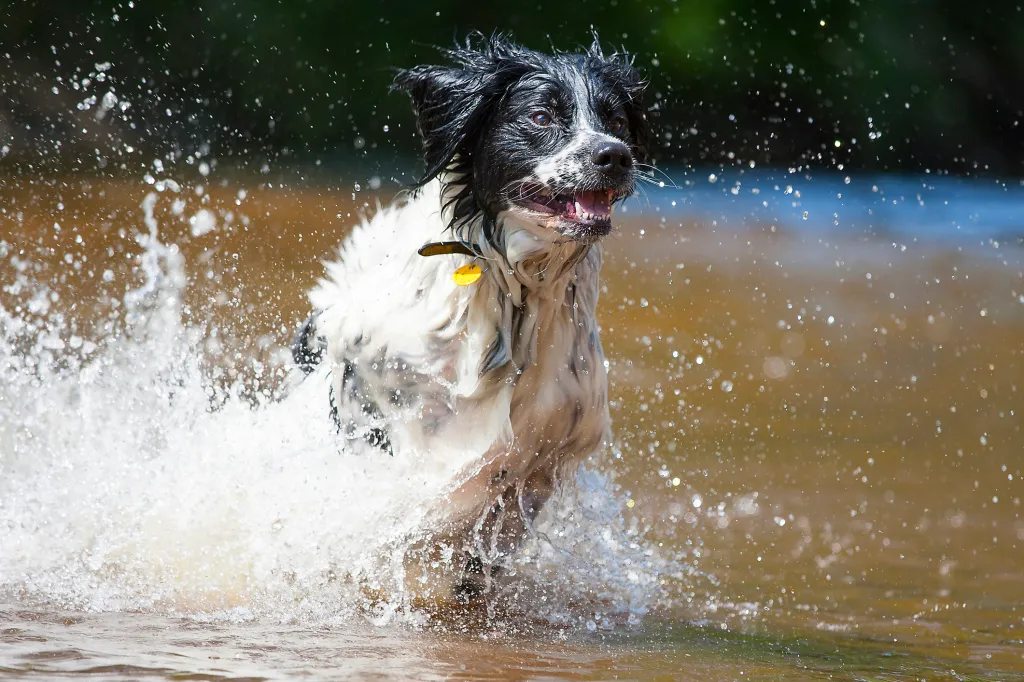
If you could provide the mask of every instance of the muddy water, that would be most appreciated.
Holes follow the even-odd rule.
[[[1024,460],[1024,256],[1012,234],[974,222],[971,233],[939,237],[942,219],[932,216],[912,231],[836,229],[758,216],[714,216],[714,194],[671,205],[677,195],[662,193],[629,208],[608,244],[601,321],[611,368],[615,446],[596,467],[614,478],[616,504],[643,551],[673,557],[640,615],[582,612],[567,601],[552,618],[482,623],[454,613],[436,623],[373,625],[364,618],[313,624],[296,615],[213,617],[208,612],[127,602],[119,609],[80,596],[94,587],[52,577],[46,588],[27,589],[15,574],[2,574],[0,676],[43,678],[86,673],[97,679],[347,678],[356,679],[1019,679],[1024,675],[1024,519],[1020,517]],[[0,306],[25,316],[46,317],[81,344],[104,339],[126,290],[139,284],[137,235],[147,194],[160,195],[153,210],[163,244],[175,244],[189,278],[181,314],[192,328],[210,330],[199,351],[212,359],[211,382],[274,386],[284,344],[307,309],[303,295],[354,218],[375,200],[346,190],[281,188],[255,182],[191,183],[181,189],[75,178],[49,184],[7,183],[0,192]],[[0,528],[0,551],[11,556],[28,551],[12,528]],[[60,363],[60,347],[40,360]],[[0,424],[1,437],[20,425]]]

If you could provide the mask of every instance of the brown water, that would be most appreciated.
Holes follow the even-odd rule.
[[[628,213],[607,249],[601,319],[611,370],[616,446],[599,468],[615,474],[626,522],[651,549],[676,556],[684,568],[658,578],[662,585],[642,618],[594,617],[586,627],[520,620],[463,623],[458,612],[427,625],[372,625],[365,619],[313,626],[299,618],[210,618],[206,613],[133,606],[119,612],[90,611],[65,591],[9,588],[0,605],[0,676],[50,679],[85,673],[96,679],[693,679],[856,679],[861,680],[1024,679],[1024,525],[1020,505],[1024,459],[1024,260],[1019,246],[991,241],[843,237],[757,223],[725,229],[699,219],[664,219],[649,206],[639,217]],[[349,191],[244,184],[185,190],[177,213],[168,199],[156,207],[162,242],[178,244],[191,280],[185,308],[197,324],[209,318],[223,345],[274,364],[295,323],[307,312],[303,296],[364,201]],[[86,339],[102,335],[110,299],[123,295],[138,248],[128,238],[142,227],[140,205],[151,186],[72,179],[51,184],[0,184],[0,306],[28,305],[31,289],[10,286],[19,271],[52,288],[49,312]],[[217,229],[191,237],[189,220],[202,207],[212,212]],[[0,552],[26,551],[10,542],[0,525]]]

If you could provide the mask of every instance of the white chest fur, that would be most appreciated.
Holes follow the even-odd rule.
[[[327,265],[327,276],[310,296],[320,312],[316,331],[328,344],[320,375],[330,387],[331,399],[344,432],[352,438],[353,447],[366,447],[366,434],[386,431],[396,457],[412,452],[437,458],[456,451],[478,453],[454,483],[449,515],[464,516],[489,503],[495,486],[551,485],[559,470],[598,450],[608,431],[607,380],[595,313],[599,290],[600,246],[548,244],[514,224],[504,225],[504,260],[483,246],[485,276],[468,287],[456,287],[451,272],[471,258],[457,255],[425,258],[415,252],[424,243],[445,238],[439,191],[436,182],[408,201],[383,210],[355,230],[344,243],[338,260]]]

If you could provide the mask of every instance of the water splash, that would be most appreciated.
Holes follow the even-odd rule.
[[[438,596],[445,566],[409,567],[412,547],[429,535],[427,512],[474,453],[440,462],[421,452],[392,457],[368,457],[346,452],[333,429],[319,388],[308,381],[281,396],[246,396],[216,386],[202,349],[212,330],[183,323],[182,300],[187,287],[186,262],[176,245],[161,242],[156,208],[161,196],[153,191],[142,201],[143,229],[134,238],[141,249],[135,274],[139,283],[108,307],[114,311],[98,337],[86,341],[71,334],[61,313],[50,310],[53,293],[20,269],[17,294],[30,303],[0,313],[0,592],[87,610],[142,610],[220,618],[259,618],[328,624],[368,615],[380,624],[397,618],[420,618],[415,605]],[[523,550],[502,590],[535,617],[599,627],[644,615],[659,589],[659,577],[673,570],[623,519],[616,485],[598,472],[581,469],[575,481],[557,494],[538,521],[536,536]]]

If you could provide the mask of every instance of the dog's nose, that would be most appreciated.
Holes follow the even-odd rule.
[[[607,174],[616,174],[628,170],[632,165],[633,161],[629,148],[621,142],[606,142],[598,145],[592,153],[592,162],[597,169]]]

